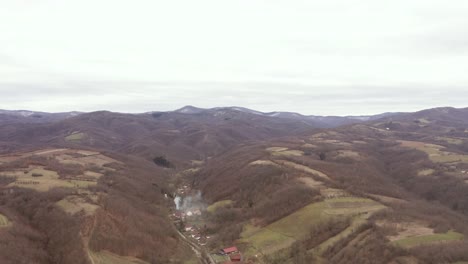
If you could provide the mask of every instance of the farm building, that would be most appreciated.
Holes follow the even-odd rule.
[[[230,257],[231,262],[241,262],[242,260],[242,255],[237,253],[233,253],[235,254],[231,254]]]
[[[237,248],[238,247],[233,246],[233,247],[226,248],[221,250],[221,253],[225,255],[229,255],[234,254],[239,252]]]

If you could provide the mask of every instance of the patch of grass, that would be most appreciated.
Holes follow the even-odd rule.
[[[357,159],[361,157],[359,153],[354,151],[348,150],[342,150],[338,151],[338,157],[348,158],[352,158]]]
[[[116,254],[107,251],[93,252],[90,251],[90,255],[93,260],[94,264],[148,264],[150,263],[137,259],[138,258],[120,256]]]
[[[191,160],[192,165],[199,166],[200,166],[204,164],[204,161],[202,160]]]
[[[270,147],[266,149],[267,151],[274,152],[285,151],[289,149],[285,147]]]
[[[374,211],[384,208],[384,206],[370,199],[353,197],[342,197],[331,199],[321,202],[311,204],[263,228],[250,225],[246,225],[241,235],[241,242],[246,242],[249,246],[246,255],[254,255],[260,252],[267,254],[290,246],[296,241],[304,238],[312,227],[317,225],[334,217],[338,217],[342,216],[347,217]]]
[[[83,150],[79,150],[75,152],[77,153],[84,156],[91,156],[100,154],[99,152],[91,151]]]
[[[272,155],[277,156],[303,156],[304,154],[304,152],[299,150],[285,150],[283,151],[276,151],[272,153]]]
[[[207,211],[211,213],[213,213],[220,208],[228,206],[232,204],[234,202],[231,200],[224,200],[216,202],[211,205],[207,207]]]
[[[411,237],[399,240],[394,241],[393,243],[398,246],[405,247],[403,248],[408,248],[416,246],[425,244],[429,244],[437,242],[444,242],[448,241],[461,240],[464,238],[463,234],[458,233],[453,231],[448,231],[447,233],[443,233],[427,235]]]
[[[298,170],[312,174],[329,180],[330,178],[326,174],[306,166],[289,161],[283,160],[277,160],[278,163],[284,166],[290,167]]]
[[[97,179],[103,176],[103,174],[101,173],[90,171],[85,171],[84,174],[84,176],[89,177],[95,178]]]
[[[88,155],[83,157],[74,157],[70,155],[66,154],[62,154],[55,157],[60,163],[65,164],[74,164],[86,166],[87,165],[95,165],[99,167],[102,167],[107,164],[114,163],[121,163],[111,158],[101,154],[92,155]]]
[[[460,145],[463,144],[464,141],[460,139],[456,138],[444,137],[436,137],[435,139],[437,140],[444,141],[450,144],[456,145]]]
[[[313,178],[307,177],[301,177],[296,179],[298,180],[298,181],[313,189],[319,188],[323,186],[323,183],[319,181],[314,180]]]
[[[18,186],[17,187],[33,189],[40,192],[44,192],[55,187],[64,187],[73,188],[74,186],[73,184],[65,180],[59,179],[57,172],[38,168],[30,170],[25,174],[23,172],[19,173],[16,171],[11,172],[11,173],[11,175],[16,177],[15,182],[9,183],[8,187]],[[32,175],[43,175],[40,177],[35,177]],[[6,172],[5,174],[9,174],[10,172]]]
[[[279,166],[279,165],[269,160],[257,160],[252,162],[251,161],[250,165],[264,165]]]
[[[97,184],[97,182],[96,181],[92,181],[76,180],[68,180],[68,182],[72,184],[74,188],[86,188],[92,186],[96,186]]]
[[[69,149],[52,149],[48,150],[44,150],[33,152],[30,154],[37,155],[43,155],[55,153],[60,152],[66,151]]]
[[[455,154],[447,152],[445,152],[441,155],[438,155],[430,156],[431,160],[438,163],[467,163],[468,161],[468,155],[463,155]]]
[[[417,149],[427,153],[429,157],[433,162],[440,163],[461,163],[468,162],[468,155],[462,155],[441,150],[445,148],[445,147],[438,145],[415,141],[408,141],[400,140],[401,146],[408,147]]]
[[[424,169],[419,171],[418,172],[418,176],[427,176],[432,174],[436,171],[433,169]]]
[[[93,215],[94,213],[99,207],[98,205],[88,203],[84,198],[77,196],[69,196],[57,202],[56,204],[66,212],[72,215],[73,215],[81,211],[83,211],[88,215]]]
[[[422,124],[427,124],[431,123],[428,119],[422,118],[418,119],[418,121]]]
[[[75,132],[70,135],[65,137],[65,140],[70,142],[71,140],[71,142],[76,141],[80,141],[86,137],[86,134],[81,132]]]
[[[94,181],[88,181],[76,179],[60,179],[60,178],[57,172],[40,168],[31,168],[27,170],[27,174],[20,170],[2,172],[2,174],[6,176],[15,177],[15,181],[7,185],[12,188],[14,186],[24,188],[32,189],[40,192],[44,192],[48,191],[53,188],[59,187],[68,188],[86,188],[90,186],[96,186],[98,182]]]
[[[1,214],[0,215],[0,228],[3,227],[9,226],[10,223],[7,217]]]
[[[216,263],[224,263],[230,261],[229,257],[225,256],[223,256],[215,254],[211,254],[211,255],[213,259]],[[194,262],[198,264],[200,262],[196,261],[198,262]]]
[[[325,188],[320,190],[320,193],[323,197],[328,198],[340,197],[345,196],[349,196],[349,194],[343,190],[342,189],[330,188]]]
[[[407,202],[405,200],[393,197],[386,196],[373,194],[367,194],[378,201],[386,203],[403,203]]]
[[[310,251],[314,253],[315,254],[320,255],[328,248],[332,246],[337,242],[349,236],[350,235],[361,226],[365,224],[367,221],[368,215],[359,215],[354,217],[351,223],[351,225],[344,230],[338,234],[328,239],[315,248]]]
[[[304,148],[306,148],[313,149],[317,147],[316,145],[308,143],[305,144],[301,146]]]

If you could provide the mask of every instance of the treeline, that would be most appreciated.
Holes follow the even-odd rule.
[[[0,234],[0,252],[8,252],[8,254],[1,254],[4,259],[4,263],[58,263],[87,264],[89,263],[80,235],[80,218],[68,215],[58,207],[54,206],[55,203],[70,194],[68,190],[62,189],[57,189],[44,193],[39,193],[29,190],[16,188],[13,193],[0,195],[0,205],[7,208],[13,220],[12,226],[4,229]]]
[[[92,251],[108,250],[120,255],[137,257],[151,263],[174,263],[183,262],[183,257],[188,256],[184,251],[188,250],[180,240],[172,223],[168,216],[169,214],[168,205],[173,203],[171,199],[166,199],[162,191],[169,189],[165,182],[166,173],[152,162],[137,158],[118,155],[113,157],[127,164],[119,170],[101,177],[96,191],[105,194],[100,202],[101,209],[96,212],[96,224],[90,238],[89,245]]]
[[[371,224],[365,224],[356,229],[353,233],[345,238],[340,240],[324,251],[323,255],[330,263],[339,264],[357,263],[368,264],[372,264],[389,263],[393,260],[408,255],[403,249],[389,245],[387,239],[382,235],[377,227]]]
[[[455,211],[462,213],[468,216],[468,186],[463,180],[443,172],[438,171],[433,175],[428,175],[423,177],[417,176],[417,171],[424,167],[424,163],[431,167],[437,166],[427,163],[427,156],[420,152],[417,156],[418,151],[409,149],[399,148],[389,148],[383,150],[380,158],[385,164],[388,177],[393,179],[406,190],[419,197],[431,202],[436,201]]]

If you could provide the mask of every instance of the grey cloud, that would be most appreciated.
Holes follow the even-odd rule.
[[[7,11],[0,9],[0,96],[0,108],[16,108],[51,111],[81,110],[88,111],[102,109],[129,112],[175,109],[187,104],[205,107],[236,105],[267,111],[281,110],[301,112],[307,114],[359,114],[413,110],[444,105],[464,106],[463,99],[468,97],[468,78],[464,69],[468,68],[468,38],[465,33],[468,23],[466,1],[453,0],[450,5],[441,0],[411,1],[396,0],[387,2],[365,1],[246,1],[223,2],[210,0],[190,1],[141,1],[140,13],[131,14],[127,12],[133,4],[127,1],[113,0],[92,1],[85,0],[76,2],[42,1],[36,4],[7,4]],[[181,2],[191,7],[189,11],[180,11]],[[122,21],[121,14],[128,14],[128,19]],[[81,18],[83,13],[88,14],[85,21]],[[117,12],[105,12],[112,7]],[[51,27],[60,32],[50,31]]]

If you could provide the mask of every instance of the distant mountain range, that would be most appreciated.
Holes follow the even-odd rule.
[[[77,112],[75,111],[71,112],[53,113],[43,112],[24,110],[0,110],[0,122],[21,123],[37,123],[59,121],[71,117],[76,116],[82,114],[82,112]]]
[[[278,118],[300,120],[316,127],[325,128],[330,128],[365,121],[373,120],[398,114],[399,113],[385,113],[376,115],[354,116],[327,116],[305,115],[293,112],[283,112],[279,111],[271,112],[263,112],[242,107],[218,107],[206,109],[188,105],[173,111],[155,111],[142,114],[173,113],[188,114],[192,115],[197,114],[205,114],[222,115],[227,112],[240,112],[267,117],[273,117]],[[0,122],[19,123],[37,123],[58,121],[79,115],[85,113],[74,111],[70,112],[54,113],[41,112],[25,110],[0,110]]]
[[[387,117],[399,114],[400,113],[384,113],[375,115],[353,116],[325,116],[307,115],[303,115],[299,113],[291,112],[276,111],[272,112],[263,112],[242,107],[219,107],[206,109],[202,108],[198,108],[193,106],[186,106],[176,110],[174,112],[182,113],[187,114],[196,114],[209,112],[213,113],[220,112],[228,110],[233,111],[237,111],[264,116],[300,120],[307,122],[309,122],[317,127],[328,128],[365,121],[375,120],[380,118]]]

